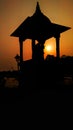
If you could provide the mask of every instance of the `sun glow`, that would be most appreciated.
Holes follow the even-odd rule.
[[[51,38],[47,40],[46,39],[44,46],[44,59],[45,59],[47,55],[54,55],[55,57],[56,53],[56,49],[55,38]]]
[[[45,44],[44,49],[44,58],[45,60],[46,56],[50,54],[53,55],[53,46],[49,44]]]
[[[46,45],[45,47],[45,51],[49,52],[52,51],[52,46],[50,45]]]
[[[51,54],[53,50],[53,46],[48,44],[46,44],[44,48],[45,55],[46,54]]]

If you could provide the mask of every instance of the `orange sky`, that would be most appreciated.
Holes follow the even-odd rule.
[[[14,58],[17,53],[19,54],[19,43],[18,38],[12,37],[9,35],[27,18],[25,17],[33,15],[34,12],[36,7],[37,0],[0,0],[0,71],[5,70],[17,69],[16,68],[16,62]],[[43,13],[49,18],[50,18],[51,22],[52,22],[63,25],[71,27],[71,29],[61,34],[60,45],[60,55],[66,54],[64,55],[69,55],[73,56],[73,21],[73,0],[38,0],[40,5],[40,7]],[[24,58],[25,60],[29,58],[31,58],[32,53],[31,50],[31,45],[30,40],[26,40],[26,41],[24,44]],[[55,51],[55,39],[53,38],[46,41],[46,44],[51,44],[52,46],[53,47],[51,52],[48,53],[51,54],[56,54]]]

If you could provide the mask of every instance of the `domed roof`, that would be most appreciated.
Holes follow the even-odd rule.
[[[29,39],[33,39],[37,40],[41,39],[44,40],[48,39],[52,37],[55,37],[56,35],[61,33],[71,28],[64,26],[53,23],[49,20],[49,18],[42,13],[38,2],[37,3],[36,9],[34,13],[31,17],[27,17],[23,22],[11,35],[12,36],[23,38],[21,39],[24,40],[28,38]]]
[[[39,20],[40,23],[40,20],[44,22],[42,23],[46,22],[51,23],[50,19],[42,13],[38,2],[37,3],[35,12],[32,16],[31,15],[32,19]]]

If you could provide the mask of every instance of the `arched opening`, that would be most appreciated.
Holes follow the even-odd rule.
[[[26,39],[23,43],[23,61],[27,60],[32,59],[32,40],[30,39]]]
[[[32,40],[30,39],[26,39],[23,43],[23,61],[24,61],[32,59]],[[35,44],[38,44],[38,42],[39,41],[35,40]]]

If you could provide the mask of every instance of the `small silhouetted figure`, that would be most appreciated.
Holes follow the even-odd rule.
[[[39,62],[43,61],[43,48],[42,44],[38,43],[34,46],[33,51],[33,60],[37,61],[35,62]]]
[[[19,68],[20,64],[19,66],[20,62],[20,56],[17,54],[14,58],[16,59],[18,71],[19,71],[20,67]]]

